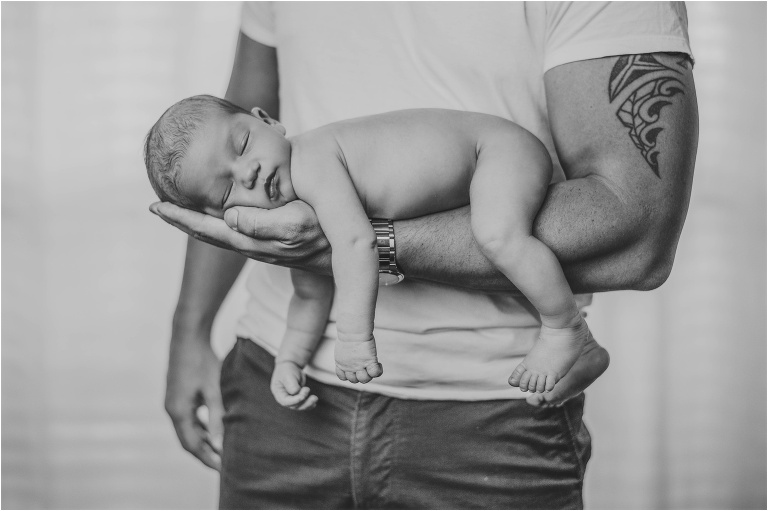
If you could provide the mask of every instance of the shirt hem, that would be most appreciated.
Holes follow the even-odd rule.
[[[337,387],[342,387],[361,392],[367,392],[404,400],[425,401],[465,401],[469,402],[520,399],[526,398],[527,394],[514,387],[494,390],[481,390],[454,388],[434,389],[397,387],[379,384],[375,380],[364,385],[350,383],[339,380],[335,374],[331,375],[322,370],[309,366],[305,368],[306,375],[321,383]],[[266,343],[255,340],[247,335],[238,334],[237,337],[255,343],[273,356],[277,356],[274,348]]]

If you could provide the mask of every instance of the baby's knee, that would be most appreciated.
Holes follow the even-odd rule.
[[[514,254],[515,247],[519,246],[520,240],[530,235],[529,231],[518,225],[512,225],[506,224],[498,219],[477,218],[473,216],[471,221],[473,235],[484,255],[492,261],[508,257]]]

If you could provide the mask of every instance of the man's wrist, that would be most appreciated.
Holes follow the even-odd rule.
[[[204,313],[181,312],[177,310],[172,319],[172,332],[173,336],[184,336],[182,337],[194,336],[209,335],[212,328],[214,315],[202,314]]]
[[[370,221],[376,235],[378,258],[379,286],[386,286],[393,285],[402,281],[404,277],[397,264],[395,235],[394,230],[394,224],[392,220],[372,218]]]

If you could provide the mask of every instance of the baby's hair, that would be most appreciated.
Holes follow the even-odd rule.
[[[251,115],[248,111],[228,101],[209,95],[196,95],[182,100],[167,109],[152,127],[145,138],[144,149],[144,160],[151,185],[161,201],[170,202],[179,206],[191,209],[199,209],[199,205],[189,198],[180,193],[178,186],[179,174],[179,164],[186,154],[189,145],[194,135],[211,114],[218,112],[229,114],[243,113]]]

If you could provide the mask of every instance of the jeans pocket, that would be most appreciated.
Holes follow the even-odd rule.
[[[226,410],[226,396],[227,390],[233,382],[234,364],[239,352],[241,348],[241,344],[244,340],[238,338],[235,344],[222,361],[219,380],[222,397],[224,401],[224,405]]]
[[[584,397],[582,393],[580,396],[569,400],[566,404],[559,408],[563,422],[568,434],[573,452],[579,464],[582,483],[587,463],[591,456],[591,437],[587,428],[582,419],[583,415]]]

